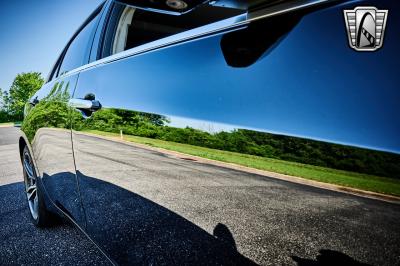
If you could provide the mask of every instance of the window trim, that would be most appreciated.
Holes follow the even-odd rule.
[[[56,75],[57,78],[63,76],[68,73],[74,70],[74,69],[69,70],[61,75],[59,71],[63,62],[64,62],[65,56],[67,53],[71,45],[79,34],[81,33],[84,28],[98,16],[101,15],[104,5],[105,1],[99,6],[97,7],[95,11],[93,11],[91,15],[87,18],[74,34],[70,40],[67,44],[62,53],[62,60],[60,60]],[[100,22],[98,19],[96,27],[95,28],[93,36],[92,35],[91,45],[88,44],[88,48],[90,45],[89,52],[89,53],[86,64],[82,66],[87,65],[88,62],[89,64],[90,55],[92,48],[95,35],[96,32]]]
[[[82,72],[92,68],[111,63],[131,57],[173,46],[179,44],[212,36],[224,32],[228,32],[247,27],[252,22],[270,17],[308,8],[317,8],[324,5],[333,5],[346,1],[344,0],[297,0],[263,8],[253,10],[246,15],[246,13],[230,18],[216,22],[197,28],[186,31],[170,36],[151,42],[132,48],[123,52],[100,59],[94,61],[70,71],[71,72],[66,73],[67,76]],[[102,45],[111,11],[113,4],[107,7],[107,18],[103,21],[101,36],[97,45],[99,50]],[[112,3],[113,3],[113,0],[108,0]]]
[[[137,7],[130,5],[126,5],[122,4],[115,0],[111,0],[110,11],[107,15],[107,22],[103,26],[103,34],[99,44],[101,48],[96,59],[96,60],[101,60],[108,57],[125,52],[126,50],[113,54],[112,51],[116,35],[116,30],[120,21],[119,18],[115,18],[114,15],[117,14],[121,16],[127,7],[131,8],[135,10],[134,12],[139,11],[144,11],[147,13],[163,13],[162,11],[156,10],[147,9],[142,7]],[[165,37],[158,39],[127,49],[128,50],[135,49],[136,47],[140,47],[157,42],[162,40],[171,39],[169,38],[175,35],[177,39],[179,35],[185,33],[189,34],[193,30],[198,29],[226,20],[233,18],[241,17],[234,22],[246,19],[246,11],[242,9],[243,13],[232,17],[215,21],[216,22],[208,22],[207,24],[175,33]],[[173,15],[169,14],[169,16],[174,17],[179,17],[179,15]],[[111,37],[112,35],[112,40],[105,40],[105,38]],[[195,8],[185,12],[186,13],[190,12],[195,9]],[[216,5],[215,5],[215,7],[221,7]],[[210,5],[211,7],[214,5]]]
[[[74,69],[71,70],[67,72],[63,75],[59,75],[60,66],[61,66],[64,59],[65,55],[69,48],[71,44],[75,39],[77,36],[90,22],[104,11],[104,8],[107,1],[105,1],[99,5],[91,14],[82,24],[75,32],[66,45],[59,56],[50,73],[47,79],[46,78],[46,83],[65,75],[74,70]],[[89,62],[90,54],[93,47],[93,43],[94,37],[93,35],[92,44],[90,47],[88,62],[85,64],[86,66]],[[95,32],[97,31],[99,24],[100,20],[99,20],[96,26],[96,28]]]
[[[137,9],[132,7],[126,6],[122,12],[121,16],[122,20],[120,19],[117,24],[115,35],[112,41],[112,54],[115,54],[124,51],[125,46],[128,35],[128,27],[127,27],[132,20],[132,18],[134,15]],[[123,36],[124,42],[121,42],[121,36]],[[124,45],[123,47],[121,46]]]
[[[110,0],[110,1],[107,14],[102,26],[102,31],[98,40],[97,50],[97,54],[95,60],[93,61],[97,61],[103,58],[104,58],[105,51],[105,47],[107,47],[107,44],[105,43],[105,39],[108,35],[108,32],[110,28],[110,24],[111,22],[115,23],[115,22],[112,18],[113,15],[118,6],[113,0]]]

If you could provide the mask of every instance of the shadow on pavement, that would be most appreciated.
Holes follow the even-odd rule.
[[[85,192],[82,199],[85,207],[89,235],[119,264],[144,265],[257,265],[237,251],[234,238],[228,227],[223,224],[217,224],[213,231],[213,235],[176,213],[156,203],[137,194],[107,182],[94,178],[86,176],[78,172],[81,190]],[[59,184],[62,174],[68,177],[69,173],[60,173],[55,176],[47,176],[47,182],[55,182]],[[60,180],[51,181],[52,177]]]
[[[67,223],[63,223],[52,227],[43,229],[35,227],[31,220],[29,211],[24,192],[24,184],[21,182],[0,186],[0,265],[94,265],[108,265],[108,263],[101,254],[88,239],[83,236],[75,227]]]
[[[319,256],[318,254],[315,260],[310,259],[306,259],[295,256],[292,256],[292,259],[296,262],[298,266],[335,266],[339,265],[354,266],[371,266],[368,264],[362,263],[357,261],[349,256],[343,253],[337,251],[329,250],[324,250],[324,249],[319,251]]]

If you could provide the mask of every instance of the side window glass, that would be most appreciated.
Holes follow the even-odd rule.
[[[118,3],[114,5],[107,27],[103,47],[102,58],[160,39],[225,19],[240,15],[245,13],[245,11],[237,9],[204,5],[199,7],[194,10],[179,16],[172,15],[139,9],[123,4]]]
[[[89,56],[95,32],[97,27],[100,14],[99,14],[88,22],[75,37],[70,44],[65,54],[59,70],[57,75],[59,76],[69,71],[79,67],[86,64],[88,61]]]
[[[61,54],[60,56],[56,62],[56,63],[53,67],[46,80],[46,83],[56,78],[58,71],[60,67],[61,61],[60,63],[61,58],[60,60]]]

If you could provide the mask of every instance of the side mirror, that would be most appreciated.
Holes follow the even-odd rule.
[[[115,0],[115,2],[141,9],[173,15],[180,15],[188,12],[198,6],[207,2],[209,0]]]

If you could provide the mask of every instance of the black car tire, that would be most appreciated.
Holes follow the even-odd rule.
[[[53,214],[46,209],[44,194],[41,187],[38,183],[38,179],[32,159],[32,157],[27,146],[25,146],[22,153],[21,158],[23,172],[25,192],[27,199],[28,207],[31,214],[31,217],[34,224],[39,227],[47,227],[53,224],[56,220]]]

